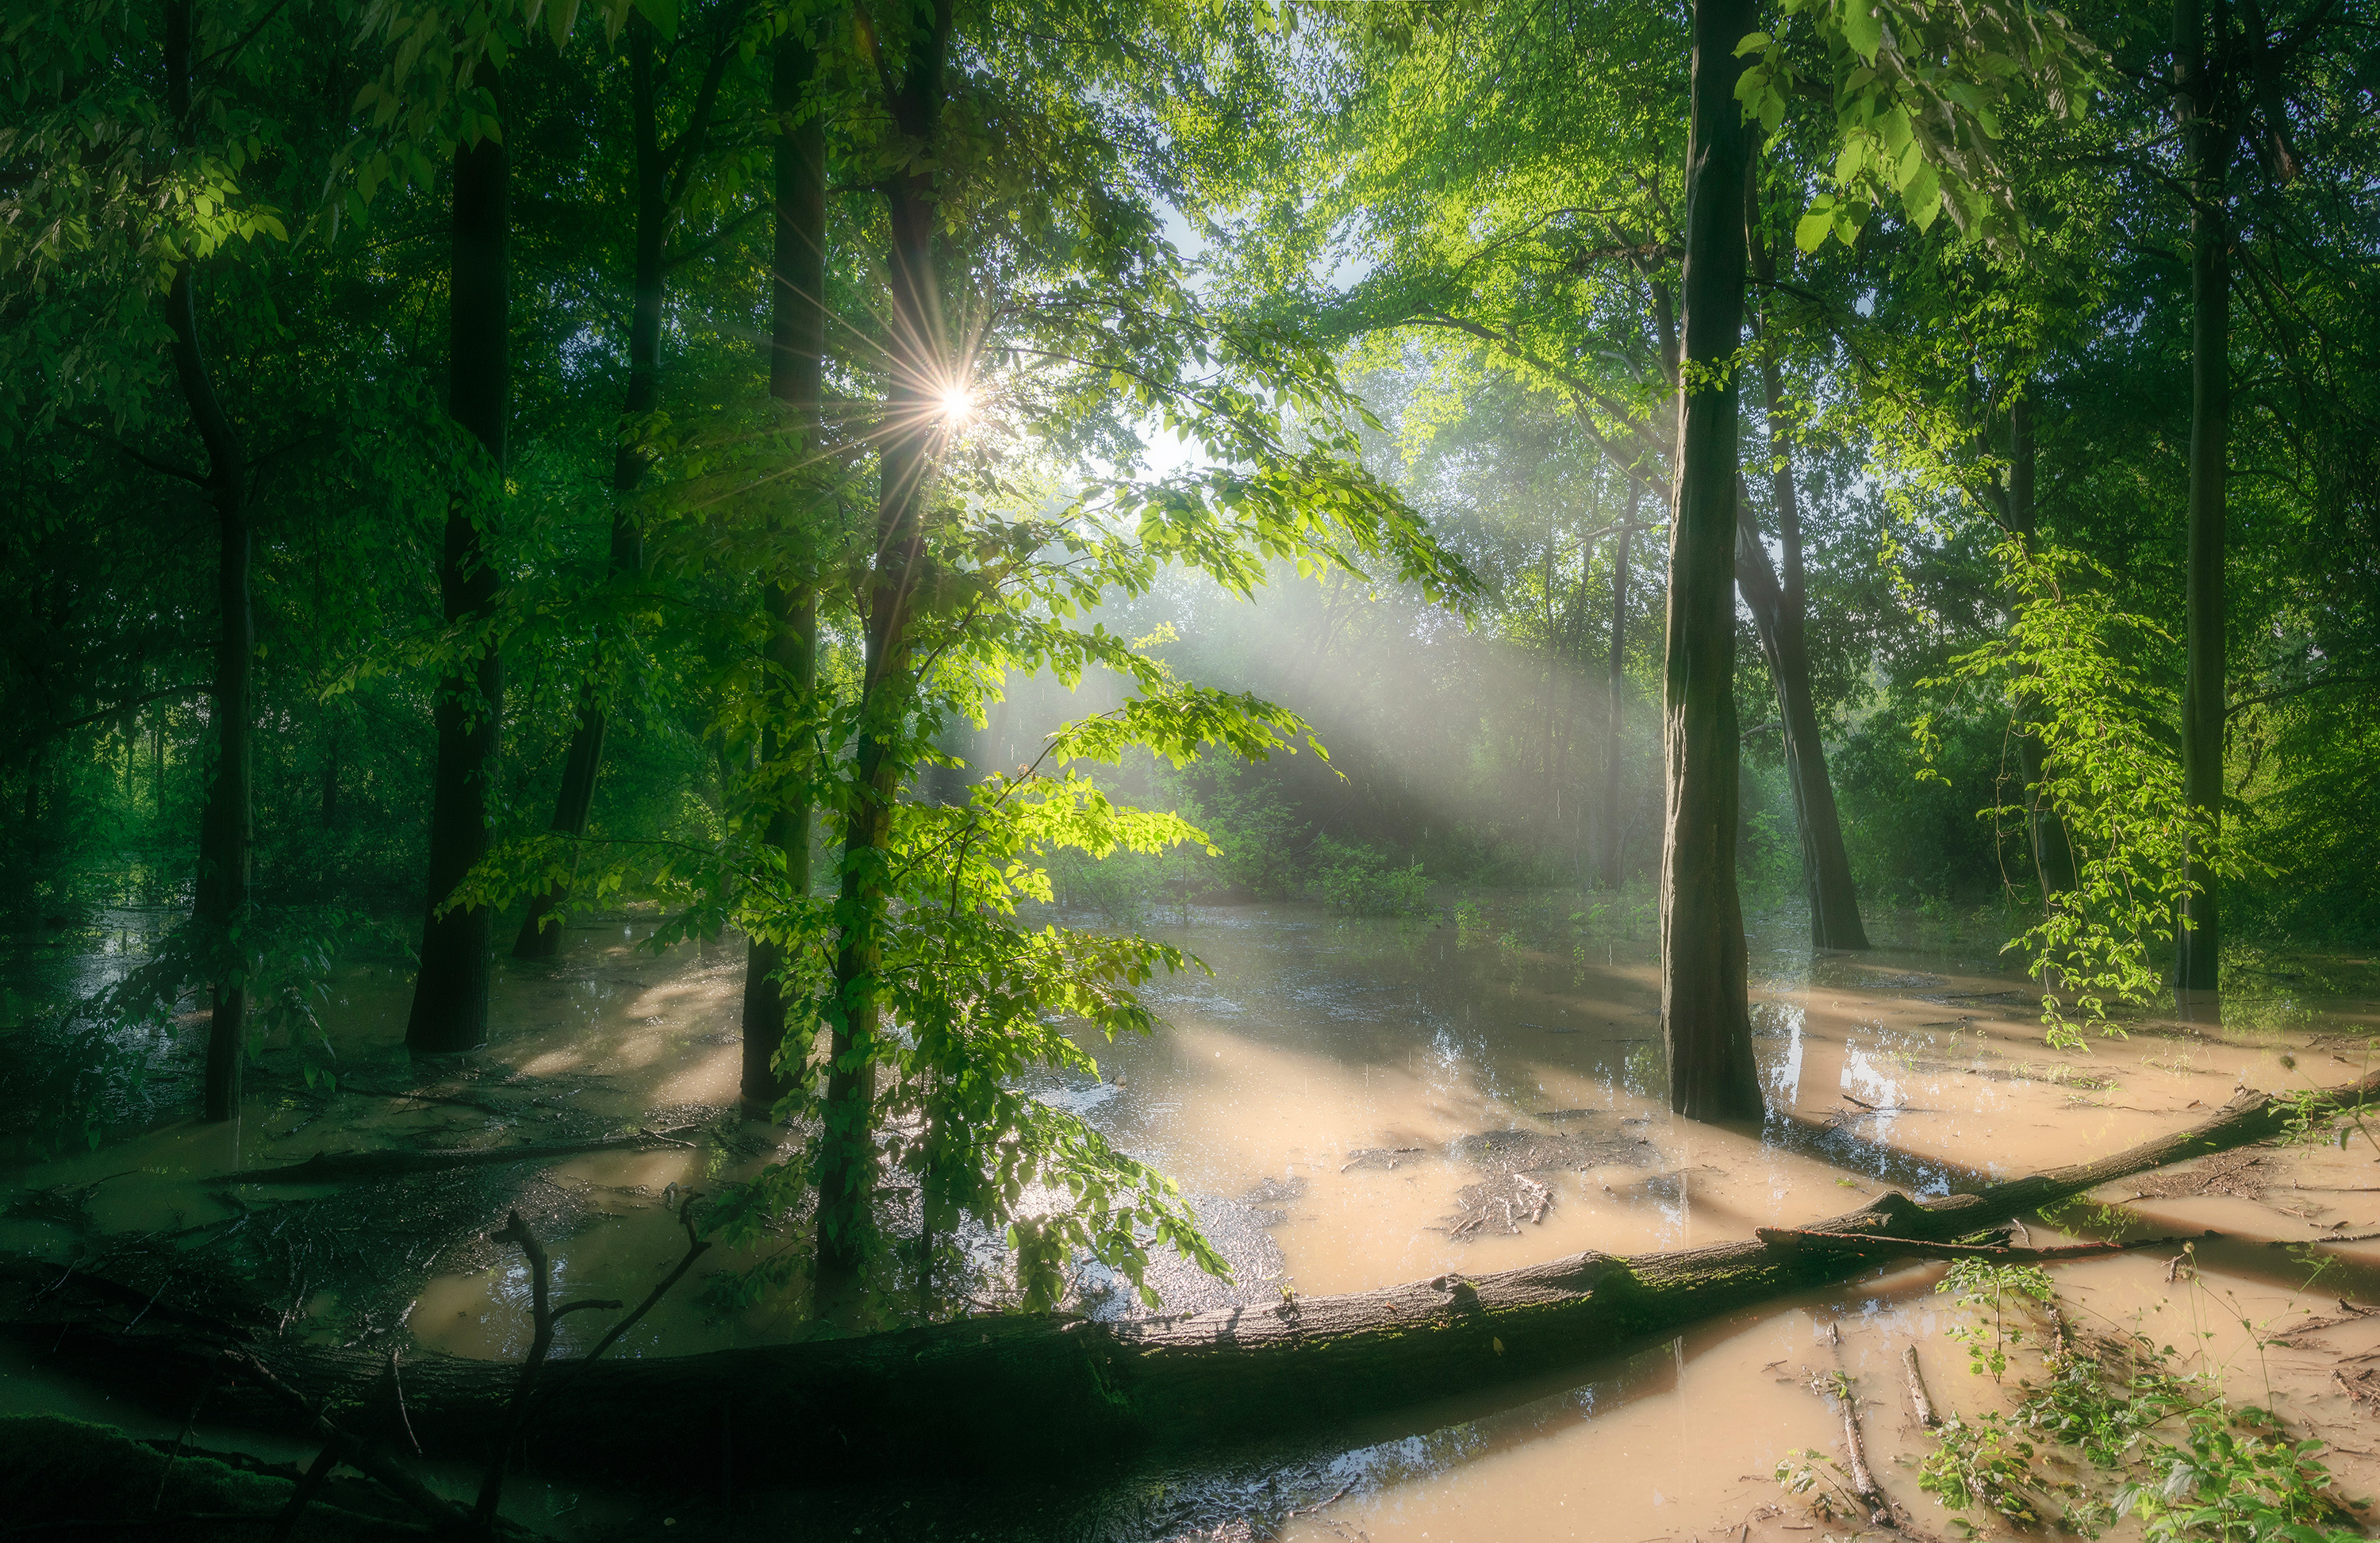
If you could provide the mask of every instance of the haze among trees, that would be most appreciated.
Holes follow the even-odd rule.
[[[2143,1009],[2204,1014],[2275,950],[2372,947],[2380,903],[2380,18],[2365,0],[2031,6],[2020,0],[1484,0],[1466,6],[999,0],[8,0],[0,10],[0,774],[5,926],[36,939],[135,901],[165,921],[130,964],[6,1002],[26,1151],[101,1145],[128,1085],[154,1078],[181,1116],[235,1123],[260,1066],[336,1079],[319,986],[344,961],[376,959],[407,983],[406,1047],[424,1068],[490,1051],[492,982],[555,959],[569,927],[625,914],[740,960],[740,1119],[798,1139],[705,1201],[701,1237],[764,1252],[732,1288],[842,1335],[956,1320],[990,1279],[1016,1311],[1047,1310],[1093,1264],[1144,1291],[1153,1257],[1227,1268],[1172,1179],[1026,1082],[1160,1027],[1142,988],[1199,966],[1152,922],[1195,905],[1305,898],[1345,911],[1451,917],[1470,892],[1534,890],[1658,933],[1664,1097],[1681,1117],[1757,1132],[1766,1117],[1747,982],[1747,915],[1830,954],[1950,915],[1995,917],[2058,1045],[2087,1044]]]

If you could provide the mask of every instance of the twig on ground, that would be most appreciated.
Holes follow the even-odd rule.
[[[1937,1428],[1939,1423],[1924,1381],[1914,1343],[1904,1347],[1902,1359],[1910,1393],[1917,1420],[1921,1427],[1929,1429]]]
[[[1847,1463],[1856,1493],[1870,1508],[1872,1524],[1888,1528],[1898,1526],[1892,1509],[1876,1483],[1867,1463],[1854,1402],[1849,1391],[1849,1378],[1840,1373],[1831,1378],[1821,1379],[1813,1384],[1814,1390],[1837,1401],[1842,1419]]]
[[[1290,1510],[1284,1515],[1284,1520],[1299,1515],[1314,1513],[1325,1509],[1345,1497],[1355,1486],[1357,1479],[1350,1478],[1334,1493],[1325,1500],[1310,1506]]]
[[[310,1424],[324,1440],[339,1442],[344,1451],[344,1461],[383,1486],[425,1519],[434,1530],[451,1530],[468,1524],[471,1519],[460,1507],[433,1492],[418,1477],[406,1470],[379,1442],[352,1435],[324,1415],[254,1355],[240,1350],[225,1351],[223,1364],[256,1377],[267,1390]]]

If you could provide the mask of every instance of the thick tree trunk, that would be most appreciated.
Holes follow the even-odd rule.
[[[1764,1112],[1752,1053],[1746,990],[1746,951],[1736,877],[1739,735],[1733,697],[1738,440],[1736,388],[1730,366],[1742,334],[1745,259],[1741,203],[1748,144],[1733,87],[1745,64],[1733,50],[1755,25],[1750,0],[1695,0],[1683,295],[1684,356],[1665,651],[1664,732],[1666,794],[1661,892],[1663,1013],[1671,1109],[1705,1121],[1758,1119]]]
[[[254,638],[250,587],[250,538],[245,503],[247,465],[237,432],[220,404],[199,345],[189,267],[186,261],[174,274],[164,305],[176,378],[193,426],[208,453],[210,471],[204,484],[215,512],[218,535],[218,618],[211,716],[217,754],[202,817],[193,918],[207,934],[218,972],[211,986],[212,1016],[203,1076],[203,1118],[211,1123],[232,1120],[238,1112],[245,1047],[245,990],[225,978],[240,946],[232,937],[249,910],[252,811],[251,681]],[[189,118],[192,22],[188,0],[176,0],[166,6],[165,50],[169,108],[177,140]]]
[[[2219,820],[2224,745],[2226,667],[2225,541],[2229,384],[2228,363],[2229,279],[2227,183],[2237,134],[2225,114],[2216,69],[2210,68],[2201,0],[2177,0],[2174,16],[2175,99],[2182,125],[2192,183],[2192,411],[2189,457],[2186,601],[2186,669],[2182,711],[2183,799],[2209,820]],[[2185,872],[2197,889],[2183,905],[2173,980],[2180,989],[2210,991],[2218,989],[2219,902],[2216,875],[2193,855]],[[2214,56],[2221,58],[2223,40],[2218,36]]]
[[[825,229],[824,121],[815,111],[796,127],[781,132],[775,158],[775,240],[771,282],[770,391],[801,430],[802,453],[815,456],[821,449],[820,404],[825,333]],[[771,1064],[785,1034],[786,1006],[775,975],[785,962],[780,946],[758,937],[749,942],[741,1014],[743,1043],[741,1094],[748,1107],[765,1112],[789,1090],[792,1079]],[[817,630],[815,588],[808,572],[771,584],[765,598],[773,627],[768,661],[777,678],[771,686],[797,702],[814,690]],[[807,796],[787,799],[771,818],[766,839],[783,855],[788,894],[798,899],[809,893],[811,807]],[[801,110],[818,57],[798,31],[783,40],[772,63],[772,106],[782,122]],[[785,749],[773,727],[764,735],[763,758],[772,761]]]
[[[492,918],[485,907],[441,908],[450,893],[489,849],[489,793],[498,762],[503,692],[502,653],[491,638],[470,668],[440,681],[434,709],[437,757],[431,820],[427,913],[406,1043],[416,1053],[464,1052],[486,1043]],[[509,410],[508,297],[509,158],[504,142],[489,139],[458,148],[455,157],[450,303],[450,413],[479,443],[498,475],[504,464]],[[449,506],[440,568],[442,601],[449,626],[484,620],[494,611],[499,581],[483,545],[479,514],[459,495]],[[500,92],[499,76],[483,65],[480,83]]]
[[[886,840],[898,788],[907,773],[905,723],[912,691],[906,643],[908,608],[920,577],[930,437],[948,361],[934,271],[934,229],[940,215],[932,175],[945,92],[944,66],[953,27],[953,0],[937,0],[923,34],[912,42],[903,83],[887,103],[897,127],[918,149],[910,169],[889,184],[890,286],[894,337],[880,480],[874,572],[868,586],[863,693],[838,909],[845,920],[836,959],[829,1082],[820,1134],[814,1304],[820,1318],[855,1319],[863,1308],[863,1271],[873,1251],[875,1039],[880,1027],[873,978],[880,955],[878,934],[888,903]]]
[[[2053,800],[2042,789],[2049,772],[2044,745],[2035,726],[2038,722],[2038,705],[2029,699],[2019,705],[2027,730],[2019,738],[2020,767],[2025,784],[2029,844],[2045,903],[2055,894],[2073,892],[2077,883],[2075,862],[2068,832]],[[2006,497],[2010,529],[2030,544],[2036,534],[2037,514],[2035,500],[2037,456],[2030,398],[2019,397],[2010,407],[2010,468]]]
[[[1608,693],[1604,772],[1601,794],[1601,844],[1598,886],[1607,893],[1616,891],[1621,885],[1622,848],[1620,814],[1621,738],[1627,685],[1625,674],[1625,638],[1632,542],[1644,486],[1633,474],[1630,479],[1627,508],[1614,552],[1612,590],[1607,647]]]
[[[832,1485],[867,1472],[990,1473],[1060,1452],[1190,1447],[1341,1425],[1505,1383],[1549,1386],[1569,1368],[1700,1321],[1875,1269],[1873,1245],[1841,1252],[1748,1241],[1625,1258],[1589,1252],[1532,1267],[1468,1278],[1453,1273],[1380,1291],[1111,1324],[1045,1315],[997,1315],[888,1334],[668,1356],[549,1365],[548,1379],[570,1380],[535,1431],[528,1461],[548,1470],[667,1472],[717,1461],[725,1439],[738,1471],[765,1470],[784,1485]],[[370,1352],[293,1349],[269,1356],[274,1372],[358,1433],[409,1444],[404,1420],[430,1457],[480,1457],[504,1430],[517,1374],[510,1364],[433,1356],[404,1364],[402,1414],[388,1391],[386,1356]],[[1803,1229],[1938,1242],[1965,1236],[2137,1172],[2275,1136],[2296,1115],[2297,1100],[2245,1092],[2195,1128],[2102,1159],[1919,1204],[1890,1193],[1863,1209]],[[126,1380],[176,1412],[212,1378],[213,1353],[174,1333],[64,1332],[54,1323],[34,1330],[46,1351]],[[212,1419],[280,1422],[285,1411],[242,1379],[219,1387],[208,1406]],[[2366,1100],[2380,1093],[2378,1075],[2345,1093]],[[1029,1411],[1030,1417],[987,1417],[987,1411]]]

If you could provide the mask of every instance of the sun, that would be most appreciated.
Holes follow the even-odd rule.
[[[942,415],[946,420],[955,423],[966,418],[976,405],[973,391],[963,385],[953,385],[943,390],[939,395]]]

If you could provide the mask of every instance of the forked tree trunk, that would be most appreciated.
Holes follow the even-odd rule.
[[[565,1390],[537,1424],[528,1461],[549,1471],[708,1471],[727,1446],[737,1473],[763,1471],[783,1485],[835,1485],[866,1472],[972,1474],[1046,1467],[1050,1454],[1234,1443],[1416,1410],[1427,1429],[1452,1394],[1514,1382],[1550,1391],[1572,1368],[1710,1318],[1875,1270],[1878,1256],[1744,1241],[1627,1258],[1589,1252],[1519,1270],[1466,1277],[1456,1272],[1379,1291],[1111,1324],[1047,1315],[994,1315],[881,1335],[549,1367],[546,1378]],[[438,1356],[405,1362],[401,1413],[382,1353],[294,1348],[266,1355],[275,1372],[346,1427],[437,1458],[480,1458],[504,1430],[518,1370],[509,1364]],[[2134,1173],[2280,1135],[2298,1112],[2298,1099],[2247,1092],[2194,1128],[2102,1159],[1917,1204],[1896,1193],[1807,1230],[1937,1242],[1961,1238]],[[213,1378],[214,1352],[204,1341],[61,1330],[55,1323],[32,1329],[45,1353],[118,1378],[177,1413]],[[287,1415],[244,1379],[214,1384],[210,1418],[279,1423]],[[2380,1075],[2347,1095],[2380,1097]],[[128,1312],[148,1294],[122,1288]]]
[[[252,808],[251,682],[254,638],[250,587],[251,541],[245,502],[247,466],[241,443],[217,396],[200,346],[188,262],[175,272],[164,306],[176,378],[194,428],[207,451],[210,469],[203,485],[214,508],[218,534],[217,627],[211,722],[216,739],[216,760],[203,809],[193,918],[206,933],[219,970],[210,988],[212,1014],[203,1075],[203,1118],[210,1122],[230,1121],[238,1113],[245,1048],[246,991],[225,978],[236,945],[229,936],[249,910]],[[175,0],[166,6],[165,55],[169,112],[177,141],[187,131],[190,115],[192,17],[188,0]]]
[[[775,159],[775,240],[771,279],[770,393],[801,430],[801,453],[814,456],[821,450],[820,409],[825,328],[825,185],[823,117],[814,111],[790,130],[782,122],[801,111],[818,57],[798,30],[782,42],[772,63],[772,107],[782,121]],[[786,1005],[775,974],[785,963],[781,946],[757,936],[749,942],[741,1012],[742,1038],[741,1095],[748,1107],[765,1112],[788,1091],[792,1079],[771,1064],[785,1034]],[[772,628],[768,662],[776,677],[771,692],[799,702],[814,690],[817,637],[816,589],[808,572],[769,585],[766,600]],[[806,796],[786,799],[771,818],[766,840],[783,855],[788,895],[802,898],[810,892],[810,802]],[[772,763],[786,748],[773,727],[764,733],[763,758]]]
[[[1790,427],[1783,409],[1780,369],[1773,352],[1763,350],[1761,363],[1771,473],[1770,485],[1782,555],[1782,579],[1775,572],[1747,503],[1740,518],[1739,582],[1752,614],[1777,694],[1789,780],[1803,848],[1804,879],[1810,901],[1813,945],[1819,949],[1864,950],[1870,946],[1862,920],[1810,683],[1803,549],[1797,487],[1792,475]],[[1763,237],[1757,213],[1755,169],[1747,158],[1746,246],[1754,274],[1767,286],[1776,278],[1773,252]],[[1765,333],[1765,317],[1755,311],[1755,333]]]
[[[2213,821],[2220,819],[2224,744],[2226,669],[2225,536],[2229,392],[2228,352],[2229,294],[2228,179],[2237,135],[2227,115],[2218,67],[2211,67],[2202,0],[2177,0],[2174,12],[2175,101],[2184,135],[2192,199],[2192,410],[2189,457],[2186,599],[2186,668],[2182,710],[2182,796],[2189,807]],[[2211,991],[2218,989],[2219,904],[2216,875],[2193,852],[2185,871],[2196,889],[2183,905],[2173,981],[2183,990]],[[2222,21],[2228,8],[2217,5],[2215,60],[2223,56]]]
[[[947,354],[934,271],[934,232],[940,214],[933,173],[945,94],[944,69],[953,22],[953,0],[937,0],[919,36],[912,40],[900,85],[887,92],[890,115],[917,151],[909,167],[887,184],[892,344],[873,572],[868,583],[862,700],[837,911],[845,920],[836,956],[834,998],[829,1006],[832,1056],[820,1145],[814,1304],[820,1317],[839,1320],[856,1318],[862,1307],[863,1272],[874,1251],[876,1035],[880,1027],[874,981],[889,894],[887,842],[897,791],[909,770],[904,747],[912,683],[907,649],[907,614],[921,572],[929,440]]]
[[[1810,684],[1806,640],[1798,588],[1780,584],[1747,500],[1741,501],[1737,583],[1750,612],[1778,698],[1789,783],[1802,844],[1804,879],[1810,900],[1813,946],[1821,949],[1866,949],[1869,945],[1859,912]],[[1790,470],[1776,473],[1776,498],[1791,499]],[[1787,545],[1789,573],[1798,567],[1798,530]]]
[[[1661,892],[1663,1013],[1671,1109],[1704,1121],[1757,1119],[1764,1113],[1752,1051],[1746,989],[1746,950],[1736,875],[1739,735],[1733,697],[1738,446],[1737,395],[1730,364],[1742,334],[1745,261],[1741,200],[1749,144],[1733,88],[1745,65],[1734,49],[1755,25],[1751,0],[1696,0],[1694,15],[1686,248],[1683,265],[1684,352],[1664,670],[1665,814]]]
[[[449,894],[489,850],[489,793],[498,765],[503,693],[502,652],[492,638],[468,669],[440,680],[434,707],[437,755],[431,819],[427,911],[407,1036],[407,1050],[425,1054],[470,1051],[487,1041],[492,917],[486,907],[443,908]],[[509,159],[504,142],[491,138],[458,147],[454,164],[450,319],[449,413],[476,439],[497,475],[504,465],[509,408],[508,298]],[[459,495],[450,504],[439,569],[443,613],[450,626],[484,620],[493,614],[499,581],[482,540],[480,516]],[[479,83],[502,97],[498,72],[483,64]]]

